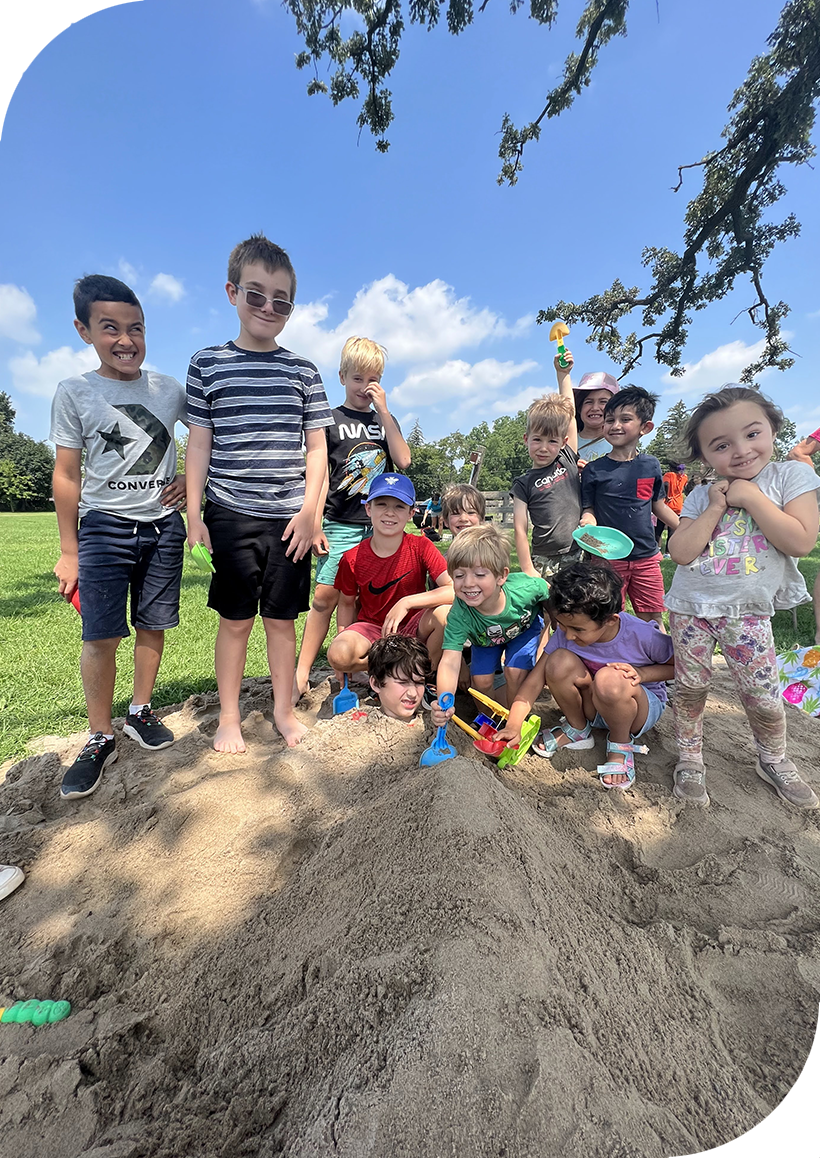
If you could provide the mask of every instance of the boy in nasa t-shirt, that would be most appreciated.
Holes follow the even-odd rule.
[[[308,690],[310,671],[329,629],[330,620],[340,598],[334,584],[341,556],[371,534],[371,525],[364,508],[364,501],[374,480],[385,472],[406,471],[410,464],[410,452],[397,421],[388,409],[386,395],[380,383],[384,368],[384,349],[372,340],[353,336],[345,344],[341,353],[339,378],[345,389],[345,404],[332,410],[333,425],[326,427],[328,447],[328,475],[317,508],[313,551],[317,556],[314,595],[305,628],[294,680],[293,703]]]

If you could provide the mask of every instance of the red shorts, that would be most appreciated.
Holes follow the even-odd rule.
[[[664,587],[660,564],[661,557],[659,553],[651,557],[631,560],[625,559],[608,561],[610,566],[621,576],[624,599],[629,596],[635,613],[658,613],[664,611]]]
[[[372,621],[357,620],[344,631],[354,631],[363,636],[372,644],[382,637],[382,626]],[[419,625],[426,609],[422,609],[407,616],[398,627],[397,634],[417,638]]]

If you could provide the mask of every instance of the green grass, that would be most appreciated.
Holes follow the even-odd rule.
[[[0,675],[0,760],[24,754],[27,742],[43,734],[66,734],[86,727],[85,707],[79,672],[81,637],[80,616],[58,596],[53,569],[60,550],[54,513],[0,515],[3,549],[0,555],[0,639],[3,648]],[[206,607],[208,579],[186,558],[182,584],[180,627],[169,633],[153,703],[158,706],[180,702],[193,693],[216,689],[212,656],[219,617]],[[798,631],[796,637],[789,612],[777,612],[772,623],[778,650],[810,644],[815,636],[811,603],[798,609]],[[123,716],[131,697],[133,674],[133,650],[128,640],[119,649],[114,714]],[[257,621],[250,640],[246,676],[262,676],[268,673],[264,631]],[[820,545],[799,564],[810,590],[820,566]],[[667,589],[674,572],[674,564],[668,559],[661,564]],[[301,639],[304,615],[297,622],[297,640]]]

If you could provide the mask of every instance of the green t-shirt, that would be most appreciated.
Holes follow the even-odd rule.
[[[548,597],[549,587],[544,579],[517,572],[509,575],[504,585],[505,605],[497,616],[487,616],[456,598],[448,614],[442,647],[446,650],[462,650],[466,641],[470,640],[475,647],[490,647],[508,643],[530,628],[540,614],[540,605]]]

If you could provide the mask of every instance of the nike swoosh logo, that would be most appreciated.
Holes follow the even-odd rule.
[[[412,572],[408,571],[402,575],[390,581],[386,584],[375,588],[373,585],[371,580],[367,586],[371,594],[378,595],[383,593],[409,575]]]

